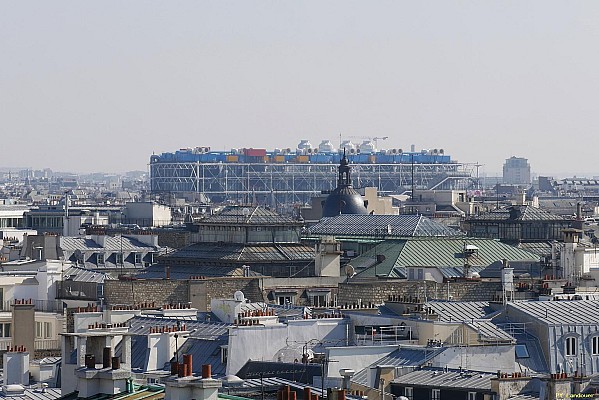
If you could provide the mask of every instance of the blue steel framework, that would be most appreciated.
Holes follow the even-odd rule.
[[[149,166],[151,193],[203,194],[216,202],[231,200],[246,201],[256,198],[274,205],[308,203],[312,197],[335,188],[340,153],[322,153],[307,155],[293,153],[282,154],[267,152],[259,156],[249,156],[227,152],[207,151],[199,154],[191,149],[151,156]],[[354,187],[376,187],[381,194],[396,194],[411,190],[413,184],[415,189],[466,189],[471,186],[473,165],[452,161],[447,154],[411,153],[389,154],[380,152],[372,154],[352,154],[348,156],[352,169]]]

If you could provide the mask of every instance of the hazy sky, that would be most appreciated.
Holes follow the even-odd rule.
[[[0,3],[0,166],[49,168],[62,171],[120,171],[145,169],[150,155],[184,147],[211,146],[214,150],[247,147],[295,147],[300,139],[310,139],[315,146],[324,138],[338,144],[339,132],[346,136],[389,136],[384,148],[443,148],[459,161],[483,163],[486,174],[498,174],[505,159],[513,155],[528,157],[534,172],[542,174],[583,173],[598,175],[599,131],[599,1],[449,1],[283,1],[102,1],[4,1]]]

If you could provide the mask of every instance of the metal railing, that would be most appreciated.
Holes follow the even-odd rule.
[[[34,349],[37,350],[57,350],[61,349],[61,345],[60,340],[56,339],[36,339],[34,342]]]
[[[56,339],[35,339],[34,342],[34,350],[60,350],[61,346],[60,340]],[[5,350],[13,346],[13,338],[2,338],[0,341],[0,350]]]
[[[358,345],[372,345],[377,344],[381,345],[394,344],[398,344],[405,341],[414,339],[414,337],[411,326],[392,326],[388,327],[366,327],[367,334],[356,334],[355,338]]]
[[[34,310],[42,312],[63,313],[63,302],[60,300],[33,300]],[[0,302],[0,311],[6,311],[11,312],[13,309],[14,300],[9,300]]]
[[[94,282],[65,281],[64,281],[58,281],[57,284],[57,297],[61,299],[65,299],[88,300],[92,301],[98,299],[98,284]]]

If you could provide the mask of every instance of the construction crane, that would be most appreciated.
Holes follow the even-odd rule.
[[[388,139],[388,136],[381,137],[361,136],[344,136],[344,138],[350,139],[354,139],[369,140],[374,142],[376,148],[378,148],[378,141],[381,140],[385,141],[384,140]],[[341,134],[340,136],[340,141],[341,139]]]

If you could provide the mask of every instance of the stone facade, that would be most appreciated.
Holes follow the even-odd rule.
[[[180,249],[191,244],[191,232],[180,230],[176,230],[158,229],[154,231],[158,236],[158,242],[160,246],[172,248],[176,249]]]
[[[247,299],[253,302],[261,302],[265,301],[265,297],[261,287],[261,283],[259,278],[229,278],[213,278],[194,280],[189,280],[189,296],[192,306],[202,311],[210,311],[210,303],[213,298],[233,298],[233,294],[237,291],[242,291]]]
[[[142,302],[154,302],[158,305],[166,304],[189,303],[189,286],[188,281],[154,280],[133,280],[131,281],[105,281],[104,288],[105,302],[110,305],[119,304],[134,304]]]
[[[438,283],[430,281],[401,281],[354,282],[339,284],[337,304],[341,306],[367,306],[371,304],[380,304],[389,300],[390,296],[398,296],[419,298],[420,300],[429,299],[463,301],[491,301],[498,291],[502,290],[500,282],[467,281],[461,282]]]

